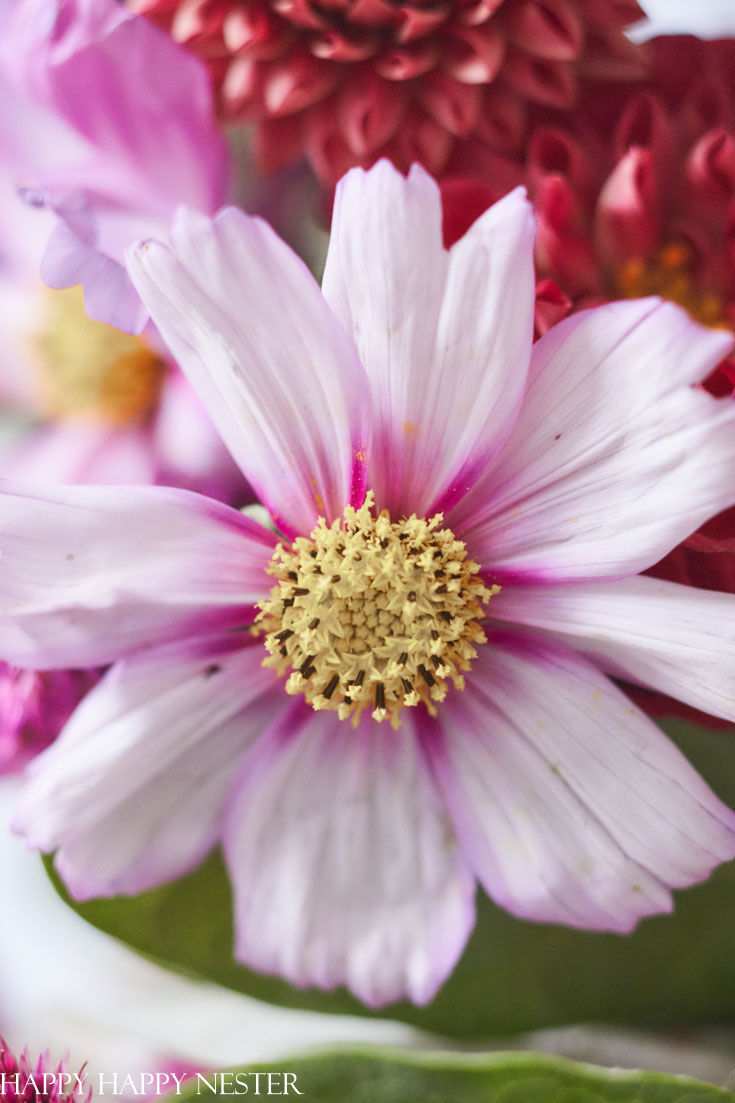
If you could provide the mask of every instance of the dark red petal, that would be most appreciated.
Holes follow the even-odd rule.
[[[580,53],[584,44],[584,29],[579,15],[569,0],[522,0],[507,11],[505,27],[508,38],[514,45],[535,56],[556,61],[567,61],[575,59]]]

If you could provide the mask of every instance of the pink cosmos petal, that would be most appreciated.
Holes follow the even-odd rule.
[[[213,120],[211,95],[204,68],[198,61],[144,19],[130,18],[55,64],[48,70],[52,108],[101,154],[97,171],[107,169],[110,185],[129,207],[166,218],[178,202],[206,211],[213,211],[222,200],[227,188],[227,157],[225,143]],[[123,187],[122,173],[127,175],[128,185]],[[80,174],[79,185],[84,186],[84,174]],[[131,195],[131,185],[138,190]]]
[[[229,207],[212,220],[182,210],[172,230],[173,251],[151,241],[129,252],[130,276],[178,363],[198,392],[235,460],[280,525],[291,531],[310,532],[321,514],[329,520],[341,515],[346,502],[362,503],[367,455],[368,387],[356,350],[329,309],[308,269],[263,221]]]
[[[398,732],[367,719],[355,731],[338,720],[334,712],[315,713],[298,704],[255,748],[246,760],[225,828],[225,854],[235,894],[236,957],[259,970],[282,975],[298,986],[313,985],[328,989],[343,984],[367,1005],[378,1006],[405,996],[420,1004],[430,999],[455,964],[474,921],[474,885],[458,849],[409,717]]]
[[[15,75],[29,83],[38,95],[48,95],[47,79],[49,67],[64,61],[94,40],[111,32],[120,22],[132,16],[114,0],[13,0],[4,5],[0,17],[0,57]]]
[[[462,496],[506,437],[523,393],[531,347],[533,317],[533,217],[521,190],[512,193],[482,216],[448,253],[442,246],[440,195],[436,184],[424,170],[415,165],[406,179],[384,160],[367,173],[355,168],[338,185],[329,252],[323,280],[324,294],[356,344],[369,378],[376,420],[370,481],[379,505],[394,514],[429,514]]]
[[[99,251],[95,244],[83,239],[70,226],[62,222],[53,230],[42,260],[40,272],[42,278],[49,287],[62,289],[81,284],[84,289],[84,303],[87,314],[94,321],[104,322],[131,334],[139,334],[146,325],[147,314],[131,284],[125,268],[117,261]]]
[[[100,0],[96,7],[88,2],[45,5],[44,18],[39,15],[39,0],[19,0],[4,33],[0,76],[12,81],[12,112],[36,120],[30,130],[52,140],[26,138],[14,167],[21,192],[29,204],[53,210],[60,220],[43,260],[43,277],[55,288],[82,282],[90,317],[138,333],[146,318],[122,264],[124,248],[152,232],[164,237],[175,208],[182,203],[212,213],[225,198],[228,170],[227,147],[213,116],[211,92],[205,66],[145,19],[127,16],[113,0]]]
[[[467,539],[472,556],[500,578],[530,578],[543,581],[601,578],[637,573],[654,563],[703,522],[735,501],[735,483],[730,476],[735,455],[735,404],[717,401],[689,385],[707,376],[733,343],[730,333],[701,329],[681,309],[655,299],[604,305],[562,321],[534,346],[529,386],[519,418],[502,453],[447,521]]]
[[[85,699],[53,746],[33,763],[12,826],[36,849],[57,850],[56,864],[72,894],[79,899],[141,891],[188,872],[216,843],[232,777],[248,747],[286,703],[285,696],[274,693],[275,675],[261,666],[262,647],[233,636],[177,643],[119,662]]]
[[[75,487],[47,490],[0,483],[3,504],[0,513],[0,659],[19,665],[41,669],[103,665],[122,656],[185,636],[199,635],[211,628],[239,627],[252,621],[254,603],[269,590],[269,579],[264,573],[276,542],[274,534],[228,507],[187,491],[150,487]]]
[[[78,420],[56,422],[24,434],[13,448],[0,452],[0,467],[3,477],[19,481],[53,483],[58,485],[79,483],[98,484],[136,484],[149,485],[155,481],[154,456],[146,429],[140,426],[120,427]]]
[[[178,370],[171,370],[167,375],[149,442],[153,449],[158,462],[157,482],[161,485],[174,485],[196,490],[220,500],[242,504],[251,501],[253,495],[192,388]],[[198,443],[195,449],[190,446],[193,439]]]
[[[506,587],[491,601],[493,617],[538,628],[589,656],[610,674],[655,689],[710,714],[735,721],[735,596],[640,576],[598,584]]]
[[[592,665],[559,645],[500,635],[481,650],[465,691],[451,695],[443,705],[433,746],[434,759],[464,852],[492,898],[515,914],[531,919],[626,932],[643,916],[672,909],[669,888],[680,888],[704,879],[719,862],[735,857],[735,816],[716,797],[665,735]]]

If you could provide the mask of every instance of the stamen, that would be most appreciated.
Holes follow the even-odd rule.
[[[322,694],[327,700],[331,699],[339,683],[339,675],[333,675],[328,684],[323,691]]]
[[[256,620],[253,632],[263,635],[268,656],[263,662],[286,677],[287,693],[301,693],[315,709],[333,709],[356,725],[366,708],[376,722],[387,718],[398,728],[402,709],[422,703],[433,716],[451,686],[461,690],[477,644],[486,641],[481,625],[484,604],[500,587],[487,587],[478,577],[479,566],[467,558],[464,544],[442,525],[441,514],[428,519],[412,516],[393,523],[385,510],[374,515],[372,492],[358,511],[348,506],[343,517],[329,525],[321,518],[310,537],[279,545],[268,568],[276,583]]]
[[[374,719],[379,720],[385,719],[386,711],[385,688],[383,683],[379,682],[376,686],[375,693],[375,709],[372,714]]]

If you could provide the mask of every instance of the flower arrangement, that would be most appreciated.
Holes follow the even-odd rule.
[[[724,888],[735,851],[735,767],[726,729],[735,722],[734,360],[735,136],[733,42],[668,34],[640,44],[627,34],[642,13],[635,0],[52,0],[10,0],[0,14],[0,83],[10,110],[0,126],[0,303],[6,340],[0,382],[0,766],[13,788],[12,831],[39,852],[67,905],[160,962],[287,1006],[398,1017],[453,1039],[582,1020],[692,1023],[731,1013],[733,957],[714,927],[735,905]],[[172,1075],[173,1055],[148,1072],[108,1080],[114,1094],[305,1094],[337,1100],[374,1077],[375,1100],[426,1098],[488,1098],[517,1081],[545,1098],[613,1099],[606,1074],[532,1058],[479,1064],[332,1056],[261,1069],[244,1048],[231,1072],[197,1072],[226,1063],[197,1050],[178,1053],[191,1077]],[[677,1080],[640,1074],[615,1099],[681,1099]],[[646,978],[646,995],[621,1012],[612,960]],[[697,964],[662,977],[657,947],[685,955],[696,910]],[[57,1067],[54,1081],[13,1097],[74,1101]],[[36,1066],[4,1049],[5,1073],[52,1074],[45,1056]],[[565,969],[575,984],[538,989],[546,970]]]

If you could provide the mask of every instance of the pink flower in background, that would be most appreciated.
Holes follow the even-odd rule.
[[[56,218],[52,211],[34,210],[21,202],[14,190],[30,146],[26,134],[15,139],[6,133],[23,106],[18,93],[7,89],[6,112],[0,120],[0,160],[0,322],[4,339],[0,356],[0,415],[6,428],[0,447],[0,474],[7,477],[55,482],[140,483],[161,482],[195,488],[218,497],[240,502],[248,500],[248,491],[194,393],[171,360],[151,325],[142,337],[133,337],[102,323],[89,321],[79,289],[56,291],[44,287],[39,276],[47,240],[55,231]],[[143,34],[162,42],[165,54],[176,48],[142,21]],[[32,73],[38,78],[46,71],[38,58]],[[25,13],[26,0],[11,10]],[[40,18],[30,28],[36,32],[44,25]],[[99,12],[107,6],[94,4],[90,10]],[[182,53],[185,69],[191,61]],[[122,266],[118,274],[129,282]]]
[[[17,184],[28,203],[52,210],[58,220],[43,257],[42,277],[52,287],[63,288],[82,283],[88,315],[134,333],[142,330],[147,316],[123,269],[123,249],[142,235],[153,233],[165,237],[169,221],[179,203],[212,214],[224,200],[227,181],[226,145],[212,117],[212,100],[206,71],[200,62],[143,19],[133,18],[112,0],[19,0],[0,15],[0,73],[3,94],[14,106],[0,128],[0,145],[5,159],[13,158],[18,167]]]
[[[25,287],[35,310],[35,328],[27,332],[28,315],[21,315],[24,329],[15,342],[21,353],[15,358],[9,350],[0,361],[0,408],[7,419],[19,421],[18,432],[8,434],[0,449],[0,474],[7,478],[64,483],[161,483],[192,488],[241,504],[253,497],[218,437],[203,407],[151,329],[144,340],[87,318],[79,291],[46,291],[34,280]],[[20,298],[16,284],[14,302]]]
[[[405,170],[416,160],[435,173],[442,171],[457,141],[471,137],[487,149],[515,150],[521,147],[529,105],[570,109],[578,100],[580,81],[634,79],[645,73],[645,53],[626,39],[622,31],[643,14],[635,0],[445,0],[429,5],[411,0],[395,4],[380,0],[335,0],[327,4],[296,0],[133,0],[130,6],[148,16],[207,62],[224,119],[255,123],[257,148],[266,171],[306,155],[320,179],[332,185],[353,164],[369,165],[384,155]]]
[[[0,662],[0,775],[21,771],[31,759],[51,744],[72,713],[83,696],[97,681],[98,675],[91,671],[69,671],[63,670],[39,672],[15,667]]]
[[[732,654],[735,599],[638,576],[710,515],[734,502],[735,408],[690,386],[724,356],[730,337],[697,326],[678,308],[655,299],[609,305],[568,318],[532,347],[534,225],[528,204],[517,191],[487,212],[449,252],[442,249],[439,189],[420,168],[405,179],[384,162],[369,173],[351,172],[339,187],[322,294],[307,270],[265,223],[229,208],[213,220],[185,211],[172,229],[172,247],[146,242],[130,258],[130,272],[150,312],[282,535],[204,497],[162,488],[5,489],[0,525],[0,656],[22,666],[115,664],[79,707],[55,745],[35,762],[15,822],[32,847],[55,851],[58,870],[77,898],[138,892],[184,873],[222,841],[235,899],[236,957],[252,967],[327,989],[342,983],[368,1004],[429,999],[451,970],[474,923],[474,882],[519,917],[627,932],[641,917],[672,908],[671,890],[695,883],[735,852],[735,819],[657,727],[606,677],[610,674],[673,694],[692,705],[735,720]]]
[[[3,348],[0,357],[0,410],[7,429],[0,447],[0,475],[33,481],[117,483],[158,482],[194,488],[227,500],[245,502],[251,495],[192,390],[171,359],[151,326],[145,337],[134,337],[86,317],[80,290],[54,291],[43,287],[37,274],[41,247],[36,229],[43,233],[46,220],[23,206],[7,185],[7,167],[0,157],[0,315],[3,327]]]

